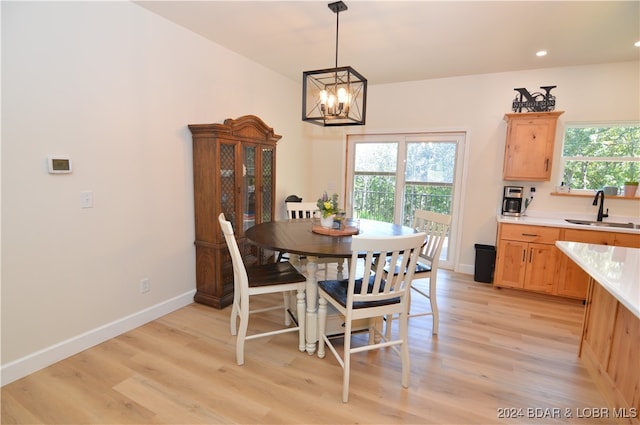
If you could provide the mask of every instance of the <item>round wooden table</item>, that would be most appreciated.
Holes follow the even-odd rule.
[[[351,246],[352,236],[339,236],[319,234],[312,231],[313,219],[291,219],[284,221],[276,221],[261,223],[246,230],[245,235],[250,243],[268,249],[307,256],[306,306],[305,327],[306,351],[311,355],[315,352],[318,335],[317,302],[318,297],[317,280],[317,259],[321,257],[333,257],[350,258],[352,254]],[[415,233],[415,230],[409,227],[388,223],[370,220],[359,220],[359,234],[379,237],[386,236],[397,236]]]

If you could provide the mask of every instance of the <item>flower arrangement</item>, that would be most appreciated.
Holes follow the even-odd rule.
[[[321,213],[324,218],[328,217],[339,212],[338,205],[338,195],[334,193],[330,198],[325,191],[321,198],[319,198],[317,202],[317,206]]]

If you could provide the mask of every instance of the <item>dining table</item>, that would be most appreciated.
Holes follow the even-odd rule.
[[[249,243],[270,250],[290,253],[306,257],[306,272],[305,299],[306,303],[305,330],[306,351],[311,355],[315,352],[318,339],[318,285],[317,274],[318,258],[352,258],[351,242],[354,234],[381,237],[408,235],[417,232],[413,228],[396,224],[366,219],[354,220],[347,220],[348,227],[354,229],[353,234],[348,234],[327,229],[319,229],[318,219],[290,219],[279,221],[273,221],[256,224],[245,231],[245,236]],[[294,266],[301,266],[294,263]]]

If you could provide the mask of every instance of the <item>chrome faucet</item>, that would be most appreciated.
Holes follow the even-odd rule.
[[[598,198],[600,195],[600,203],[597,216],[597,220],[598,222],[602,222],[604,218],[608,217],[608,207],[605,214],[604,211],[603,213],[605,196],[603,190],[599,190],[596,194],[594,199],[592,205],[598,205]]]

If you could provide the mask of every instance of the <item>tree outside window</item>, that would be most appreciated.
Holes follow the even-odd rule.
[[[625,182],[632,181],[637,182],[640,177],[640,123],[624,125],[566,125],[562,157],[564,183],[572,189],[583,190],[598,190],[606,186],[622,187]]]

